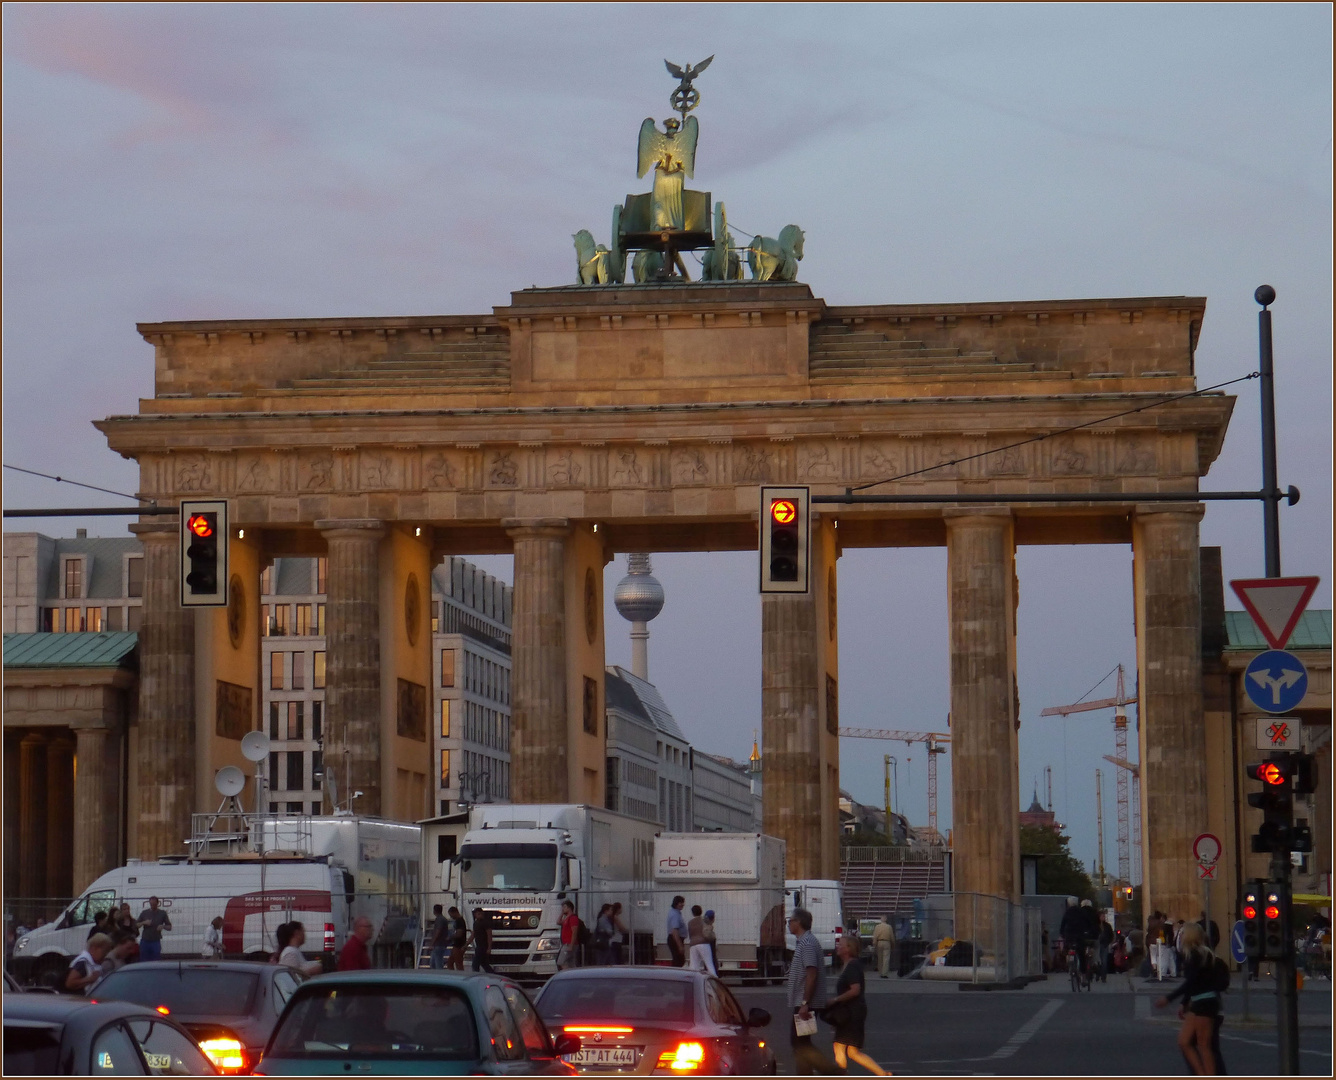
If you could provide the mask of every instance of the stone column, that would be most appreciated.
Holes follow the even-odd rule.
[[[53,740],[47,747],[47,793],[46,869],[47,891],[53,897],[72,897],[72,844],[75,772],[74,767],[74,743],[72,739],[61,737]]]
[[[108,775],[108,731],[102,727],[81,727],[76,730],[77,769],[74,782],[73,865],[73,890],[78,893],[115,863],[114,853],[108,852],[104,823],[107,807]]]
[[[139,703],[137,789],[131,812],[137,816],[137,851],[133,853],[144,859],[185,852],[184,842],[189,838],[195,799],[195,752],[194,647],[195,611],[181,607],[178,522],[132,523],[130,527],[144,545],[144,586],[142,624],[139,633]]]
[[[47,895],[45,846],[47,817],[46,782],[46,737],[38,732],[31,732],[20,741],[20,840],[19,895],[24,898],[39,898]]]
[[[20,853],[23,847],[21,827],[22,804],[21,799],[20,771],[21,757],[19,738],[12,733],[6,731],[3,743],[3,868],[3,896],[21,896],[20,883]]]
[[[508,519],[502,522],[514,542],[514,574],[512,642],[511,802],[518,803],[565,803],[570,798],[566,637],[565,548],[570,525],[564,518],[530,520]]]
[[[981,510],[946,511],[950,641],[954,890],[1019,900],[1019,803],[1017,793],[1017,703],[1014,647],[1016,595],[1014,530],[1009,510],[989,508]]]
[[[363,795],[352,804],[356,813],[378,816],[385,812],[381,780],[381,681],[379,563],[380,543],[385,531],[382,521],[370,519],[320,520],[315,523],[328,542],[327,605],[325,766],[337,775],[339,799],[345,806],[357,790]]]
[[[1143,839],[1143,912],[1158,909],[1179,918],[1195,918],[1202,907],[1203,891],[1191,852],[1192,841],[1209,825],[1206,786],[1206,748],[1202,696],[1199,522],[1203,512],[1201,504],[1138,506],[1133,524],[1133,543],[1139,701],[1139,729]]]

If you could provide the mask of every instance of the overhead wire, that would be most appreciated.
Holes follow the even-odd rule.
[[[135,500],[156,506],[156,501],[148,498],[74,480],[57,475],[43,473],[38,471],[4,463],[3,468],[34,476],[85,488]]]

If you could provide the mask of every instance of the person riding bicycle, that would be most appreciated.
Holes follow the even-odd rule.
[[[1069,896],[1067,908],[1060,925],[1060,934],[1066,949],[1075,951],[1078,961],[1080,973],[1084,976],[1089,976],[1088,956],[1091,948],[1098,937],[1098,919],[1089,900],[1081,900],[1079,907],[1075,898]]]

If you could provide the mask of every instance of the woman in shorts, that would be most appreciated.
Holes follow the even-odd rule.
[[[1214,1075],[1218,1074],[1216,1057],[1212,1046],[1221,1005],[1214,954],[1206,943],[1203,929],[1195,923],[1184,926],[1181,942],[1184,959],[1184,981],[1177,989],[1155,1001],[1156,1008],[1163,1008],[1176,998],[1183,998],[1179,1013],[1183,1021],[1178,1038],[1178,1045],[1192,1072],[1197,1075]]]
[[[865,976],[859,957],[861,951],[860,940],[856,934],[846,934],[837,942],[836,951],[843,964],[837,984],[837,994],[827,1002],[826,1018],[834,1027],[833,1046],[836,1063],[841,1070],[847,1069],[849,1060],[853,1060],[875,1075],[891,1075],[861,1050],[865,1042],[865,1026],[867,1014]]]

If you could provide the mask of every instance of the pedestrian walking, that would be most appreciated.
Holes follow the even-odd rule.
[[[626,963],[630,954],[631,933],[622,915],[623,905],[619,902],[615,902],[612,906],[611,916],[616,934],[612,944],[612,956],[614,964],[619,965]]]
[[[787,981],[787,998],[790,1014],[789,1035],[795,1058],[795,1072],[800,1075],[822,1074],[833,1075],[841,1071],[812,1040],[816,1027],[814,1012],[826,1004],[827,996],[824,974],[825,959],[819,942],[811,932],[812,918],[810,912],[796,907],[789,918],[789,930],[795,937],[795,946]]]
[[[223,956],[223,932],[224,920],[222,916],[216,916],[211,922],[205,933],[204,945],[202,952],[202,958],[207,959],[221,960]]]
[[[678,895],[673,898],[667,921],[667,942],[673,967],[683,967],[686,962],[686,943],[688,936],[686,922],[682,912],[685,905],[685,897]]]
[[[1217,1075],[1217,1060],[1211,1044],[1216,1040],[1216,1020],[1220,1013],[1220,995],[1216,958],[1205,942],[1205,935],[1199,925],[1184,926],[1180,940],[1184,950],[1184,981],[1177,989],[1155,1001],[1155,1006],[1161,1009],[1177,998],[1183,999],[1178,1013],[1183,1021],[1177,1044],[1194,1075]]]
[[[562,914],[560,924],[560,946],[556,962],[558,970],[564,970],[577,966],[578,958],[580,920],[575,912],[574,904],[568,900],[562,902]]]
[[[281,948],[278,963],[305,976],[310,977],[321,973],[323,966],[320,960],[307,960],[302,951],[305,941],[304,925],[298,921],[292,921],[280,928],[278,937]]]
[[[91,939],[95,934],[106,934],[110,937],[109,917],[110,913],[106,910],[95,912],[93,923],[87,935],[87,939]]]
[[[430,961],[430,968],[436,970],[442,969],[445,965],[446,953],[449,946],[449,931],[448,924],[443,911],[443,905],[436,903],[433,907],[433,921],[429,931]]]
[[[837,943],[835,952],[843,964],[836,988],[836,996],[830,1000],[822,1017],[834,1027],[833,1044],[835,1063],[842,1071],[847,1069],[848,1061],[852,1060],[875,1075],[890,1075],[863,1051],[867,1013],[865,977],[860,958],[861,944],[857,934],[842,935]]]
[[[373,965],[366,945],[375,933],[371,920],[365,916],[359,916],[354,920],[353,929],[341,951],[337,965],[337,971],[370,970]]]
[[[705,911],[703,919],[703,930],[710,953],[713,969],[717,973],[719,969],[717,949],[717,937],[715,929],[715,912],[711,909]]]
[[[70,963],[60,988],[63,992],[78,995],[86,995],[93,986],[103,977],[102,962],[113,946],[111,938],[104,934],[97,934],[86,941],[85,947]]]
[[[137,944],[132,938],[118,932],[111,936],[112,947],[103,960],[101,966],[103,976],[107,975],[129,963],[132,951],[137,951]]]
[[[493,932],[490,913],[478,906],[473,913],[473,930],[468,940],[473,944],[473,955],[472,968],[474,972],[485,971],[494,975],[496,973],[490,964],[490,955],[493,942]]]
[[[895,944],[895,936],[890,916],[882,916],[881,920],[874,928],[872,938],[879,976],[883,979],[888,979],[892,954]]]
[[[687,932],[689,951],[689,966],[692,971],[706,971],[717,977],[717,973],[704,931],[703,908],[699,905],[692,905],[692,919],[687,923]]]
[[[450,926],[450,953],[447,965],[447,969],[464,971],[464,957],[468,933],[468,926],[457,907],[451,906],[448,910]]]
[[[1097,964],[1096,971],[1101,982],[1106,982],[1109,970],[1111,949],[1115,939],[1115,935],[1112,927],[1108,922],[1104,912],[1100,912],[1099,917],[1097,944]]]
[[[137,919],[137,925],[141,928],[140,947],[140,959],[145,962],[161,959],[162,932],[173,930],[170,918],[166,912],[159,907],[160,901],[157,896],[151,896],[146,907]]]
[[[608,966],[612,960],[612,942],[616,930],[612,917],[612,903],[604,903],[601,908],[597,918],[593,936],[594,964],[600,966]]]

